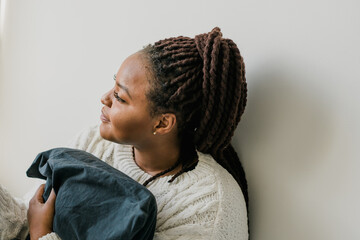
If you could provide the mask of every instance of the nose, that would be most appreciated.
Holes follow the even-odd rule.
[[[113,91],[111,90],[107,92],[101,97],[101,103],[109,107],[111,107],[112,103],[111,92]]]

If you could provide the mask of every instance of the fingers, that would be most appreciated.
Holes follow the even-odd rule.
[[[44,203],[43,197],[42,196],[44,192],[45,184],[44,184],[40,185],[40,186],[31,200],[36,201],[42,203]]]
[[[40,185],[40,186],[31,200],[31,202],[36,202],[44,204],[43,193],[44,195],[45,184]],[[55,203],[56,195],[54,189],[52,189],[48,199],[47,200],[45,204],[46,205],[54,205]]]
[[[46,235],[48,233],[52,232],[52,228],[55,211],[55,199],[56,197],[53,188],[45,204],[42,197],[45,186],[41,185],[29,203],[29,207],[27,213],[27,217],[29,226],[29,230],[31,239],[38,239],[42,236]]]

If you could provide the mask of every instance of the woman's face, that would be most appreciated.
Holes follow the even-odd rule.
[[[114,87],[104,94],[100,101],[104,104],[102,111],[101,118],[102,123],[100,127],[100,133],[103,138],[117,143],[137,145],[146,144],[153,134],[155,127],[155,119],[150,116],[149,103],[146,94],[149,88],[149,83],[146,75],[145,62],[140,53],[135,53],[127,58],[122,64],[116,75]]]

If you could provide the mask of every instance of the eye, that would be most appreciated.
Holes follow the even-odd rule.
[[[127,102],[123,99],[119,97],[118,93],[114,91],[114,97],[120,102],[125,103]]]

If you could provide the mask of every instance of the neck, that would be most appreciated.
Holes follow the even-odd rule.
[[[179,157],[180,152],[180,148],[178,144],[172,144],[168,143],[166,144],[163,143],[159,144],[154,144],[148,147],[142,147],[134,146],[134,159],[137,165],[144,171],[153,176],[163,171],[168,169],[174,165],[177,161]],[[172,171],[164,175],[170,175],[176,172],[181,168],[181,164]]]

